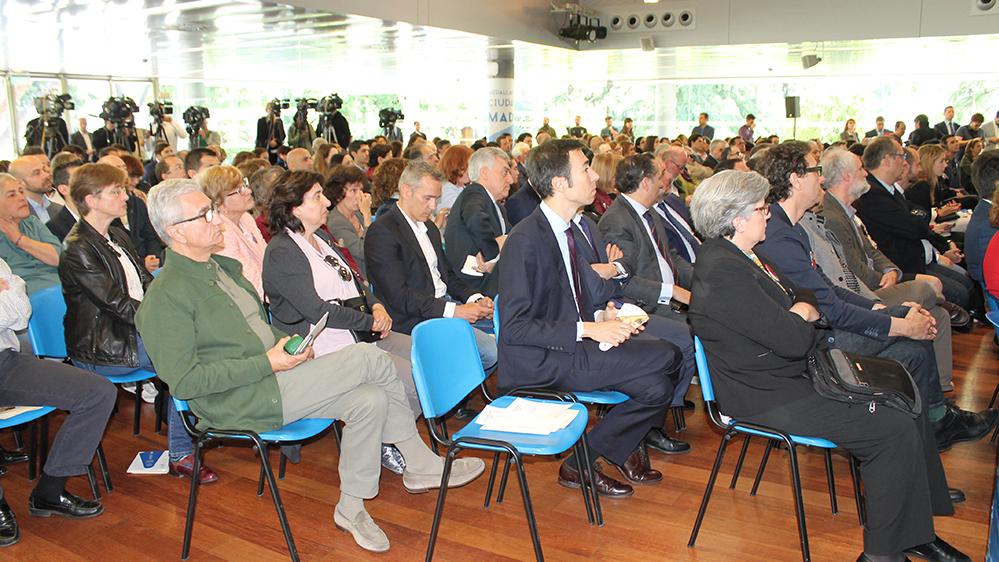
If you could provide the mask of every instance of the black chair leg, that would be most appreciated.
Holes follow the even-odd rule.
[[[102,443],[99,443],[96,452],[99,467],[101,471],[105,490],[109,493],[113,491],[113,487],[105,454],[103,448]]]
[[[263,445],[259,450],[259,454],[261,459],[261,463],[258,481],[257,496],[260,497],[263,495],[265,472],[263,460],[264,458],[269,457],[269,452],[266,445]]]
[[[857,509],[859,524],[863,527],[866,523],[866,508],[861,488],[861,479],[858,468],[857,460],[851,455],[848,460],[850,466],[854,489],[854,495]]]
[[[278,479],[283,480],[285,476],[287,461],[287,457],[283,454],[279,454],[279,468]]]
[[[595,522],[593,508],[590,497],[589,472],[583,461],[588,457],[583,456],[581,445],[578,441],[573,447],[573,453],[577,461],[577,470],[580,475],[580,489],[583,496],[585,510],[587,514],[588,524],[593,525]]]
[[[496,502],[498,504],[502,504],[508,479],[511,460],[511,456],[507,454],[505,461],[502,475],[497,495]]]
[[[255,439],[261,452],[261,460],[262,466],[279,519],[282,529],[289,551],[290,557],[293,562],[298,562],[299,558],[285,510],[280,496],[275,477],[272,470],[267,452],[267,446],[262,441]]]
[[[135,436],[139,435],[140,431],[141,408],[142,398],[143,382],[137,382],[135,388],[135,390],[133,424],[133,435]]]
[[[12,430],[15,444],[15,449],[18,451],[22,450],[24,446],[22,435],[22,432],[20,428],[16,428]]]
[[[500,458],[500,452],[495,452],[493,461],[488,481],[483,507],[488,508],[490,504],[497,470]]]
[[[988,405],[988,408],[992,408],[994,405],[996,401],[999,396],[999,383],[997,383],[992,396]]]
[[[155,431],[158,435],[162,433],[162,426],[168,415],[170,400],[169,390],[165,384],[160,384],[154,407],[156,411],[155,426]]]
[[[795,509],[798,525],[803,562],[810,562],[810,555],[801,484],[796,452],[796,448],[793,443],[787,442],[789,461],[792,479],[792,484],[795,502]]]
[[[39,420],[40,426],[40,435],[38,453],[38,466],[44,468],[47,461],[48,448],[49,442],[49,416],[45,416]]]
[[[39,468],[37,463],[38,459],[37,455],[38,451],[38,439],[37,424],[33,422],[29,424],[28,441],[28,453],[29,457],[28,462],[28,480],[32,481],[37,477],[38,469]]]
[[[729,488],[735,490],[737,483],[750,442],[751,438],[750,434],[746,434],[734,471]]]
[[[588,482],[596,520],[597,526],[602,527],[604,523],[599,499],[599,495],[596,488],[596,468],[593,462],[588,462],[585,467],[585,471],[581,471],[581,481]],[[585,430],[581,436],[582,458],[587,459],[591,458],[589,450],[588,439]]]
[[[186,517],[181,559],[188,560],[190,552],[194,519],[196,511],[197,495],[200,483],[200,478],[190,478],[191,482],[188,505]],[[194,439],[194,449],[193,474],[198,475],[201,469],[202,443],[200,439]]]
[[[95,474],[92,466],[88,465],[87,468],[87,474],[88,480],[92,495],[94,500],[98,500],[101,499],[101,495]]]
[[[769,439],[763,455],[761,461],[750,495],[755,496],[757,492],[771,452],[777,443]]]
[[[333,427],[333,431],[337,447],[339,453],[341,452],[342,430],[338,422],[334,422]],[[435,452],[436,452],[436,444],[431,437],[431,442],[433,443]]]
[[[830,449],[825,449],[824,452],[826,472],[830,497],[831,511],[834,516],[838,513],[838,505],[836,495],[835,479],[832,462],[831,451]]]
[[[525,512],[530,530],[535,553],[536,561],[541,562],[544,560],[540,539],[538,533],[525,472],[522,463],[522,458],[515,452],[509,456],[513,457],[513,461],[520,483]]]
[[[726,431],[722,438],[716,457],[699,509],[688,543],[688,547],[694,547],[700,528],[702,524],[711,495],[723,458],[724,452],[728,443],[735,433],[732,431]]]
[[[448,449],[446,454],[439,493],[429,538],[427,550],[425,558],[425,562],[431,562],[443,512],[446,496],[448,489],[446,484],[449,480],[452,465],[458,449],[452,444]]]

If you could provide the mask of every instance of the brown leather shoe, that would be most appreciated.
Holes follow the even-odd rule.
[[[623,498],[633,495],[634,491],[630,485],[616,480],[602,473],[599,469],[595,471],[596,490],[602,496],[613,498]],[[579,471],[563,462],[559,471],[558,481],[559,485],[569,488],[578,489],[581,485],[581,477]]]
[[[175,462],[169,461],[169,473],[174,476],[181,477],[192,477],[193,471],[193,455],[188,455]],[[204,464],[202,463],[199,470],[200,484],[209,484],[218,481],[218,475]]]
[[[661,472],[651,468],[647,450],[643,445],[640,445],[628,458],[623,465],[617,465],[612,463],[631,484],[640,485],[653,485],[657,484],[661,481],[663,476]]]

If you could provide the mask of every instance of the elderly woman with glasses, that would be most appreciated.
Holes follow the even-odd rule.
[[[833,441],[860,461],[868,512],[864,535],[864,550],[858,561],[903,561],[906,554],[934,560],[971,560],[934,534],[933,516],[954,513],[935,441],[924,413],[915,419],[896,409],[859,407],[818,396],[806,374],[808,360],[828,334],[817,323],[820,316],[814,294],[794,286],[753,249],[766,237],[770,207],[764,202],[771,187],[765,178],[753,172],[724,171],[702,182],[693,196],[691,210],[695,226],[705,239],[695,265],[689,316],[693,330],[704,344],[720,410],[738,420],[767,425],[792,434],[823,438]]]
[[[262,277],[263,259],[267,243],[251,213],[255,205],[254,197],[248,179],[244,178],[237,168],[230,166],[217,166],[204,169],[195,179],[219,212],[223,226],[224,248],[220,248],[217,253],[238,260],[243,265],[243,274],[251,283],[257,291],[259,296],[263,298]]]
[[[129,186],[127,174],[110,164],[84,164],[74,172],[70,181],[70,195],[82,217],[66,236],[59,266],[59,274],[67,307],[64,323],[67,352],[75,365],[102,376],[126,375],[140,369],[155,371],[135,324],[135,315],[152,280],[119,221],[126,213]],[[193,472],[193,446],[171,401],[168,422],[169,472],[177,476],[191,476]],[[216,474],[202,464],[199,482],[208,483],[218,480]]]

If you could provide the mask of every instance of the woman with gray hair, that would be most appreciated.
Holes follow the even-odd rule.
[[[769,209],[764,200],[770,188],[765,178],[753,172],[725,171],[703,181],[693,196],[691,212],[697,230],[706,238],[695,265],[689,316],[693,331],[702,340],[710,367],[718,404],[725,414],[744,421],[766,425],[787,433],[829,439],[859,460],[868,509],[863,552],[857,561],[903,561],[906,554],[937,560],[971,560],[934,534],[933,516],[954,513],[932,431],[924,413],[915,420],[901,411],[886,407],[870,409],[824,398],[816,394],[807,375],[807,361],[825,339],[817,321],[820,315],[813,293],[793,286],[752,250],[765,238]]]

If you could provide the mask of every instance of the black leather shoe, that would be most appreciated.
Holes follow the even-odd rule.
[[[972,328],[971,321],[971,317],[969,313],[959,305],[945,301],[940,306],[946,310],[950,314],[951,326],[952,328],[957,329],[963,332],[968,332]]]
[[[634,494],[634,489],[629,485],[608,476],[599,470],[595,470],[594,478],[595,482],[595,487],[599,495],[611,498],[622,498],[630,496]],[[581,476],[578,470],[563,462],[560,467],[558,477],[558,484],[564,487],[578,489],[581,485]]]
[[[13,451],[9,451],[0,447],[0,464],[7,465],[29,461],[29,454]]]
[[[95,517],[103,513],[103,507],[99,500],[87,500],[79,497],[67,491],[63,491],[58,502],[50,502],[37,498],[33,493],[29,498],[28,504],[30,514],[34,516],[48,517],[52,515],[58,515],[73,519],[79,519]]]
[[[950,499],[954,504],[966,502],[966,498],[965,494],[962,490],[955,488],[949,488],[948,491]]]
[[[937,536],[933,542],[907,549],[905,553],[928,560],[932,562],[971,562],[971,558],[958,550]]]
[[[862,554],[858,557],[857,562],[872,562],[872,560],[865,554],[867,553],[860,553]],[[902,562],[911,562],[911,561],[908,557],[904,557]]]
[[[691,447],[689,443],[668,437],[661,429],[652,429],[647,434],[644,441],[646,445],[663,453],[672,455],[676,455],[689,453]]]
[[[19,531],[17,523],[13,513],[5,500],[0,499],[0,547],[5,547],[13,545],[19,541]]]
[[[938,450],[943,451],[948,449],[956,443],[976,440],[988,434],[995,424],[999,415],[999,411],[991,408],[978,413],[964,411],[949,403],[945,417],[933,424]]]

